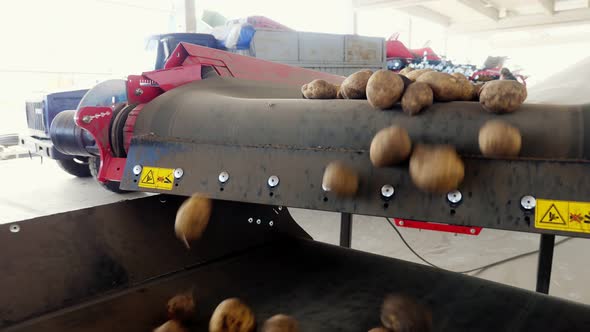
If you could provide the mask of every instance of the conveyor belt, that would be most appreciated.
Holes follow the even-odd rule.
[[[259,322],[279,312],[291,314],[299,320],[303,331],[365,331],[379,324],[379,309],[383,296],[389,292],[402,292],[418,297],[431,306],[434,316],[434,331],[590,331],[590,307],[475,278],[438,270],[419,265],[306,240],[294,240],[266,245],[162,279],[154,280],[124,293],[38,320],[26,326],[16,327],[8,331],[62,331],[149,331],[165,321],[164,306],[169,297],[193,287],[197,295],[199,316],[191,331],[206,331],[209,317],[218,302],[228,297],[238,296],[248,302],[254,310]]]

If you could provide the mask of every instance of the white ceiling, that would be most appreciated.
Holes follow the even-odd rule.
[[[353,0],[353,6],[358,10],[373,8],[392,8],[406,13],[412,16],[419,17],[447,27],[450,32],[461,33],[474,33],[504,30],[525,30],[529,28],[537,28],[541,26],[583,24],[590,23],[590,0],[440,0],[436,1],[428,0]]]

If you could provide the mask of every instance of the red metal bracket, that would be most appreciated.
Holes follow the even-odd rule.
[[[430,222],[426,222],[410,220],[394,218],[393,219],[396,226],[401,227],[420,229],[461,234],[472,235],[476,236],[479,235],[482,229],[481,227],[476,227],[453,225]]]

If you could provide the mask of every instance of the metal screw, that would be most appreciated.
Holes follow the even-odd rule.
[[[256,224],[260,225],[261,224],[261,220],[259,219],[257,219],[256,222]]]
[[[284,208],[282,206],[278,206],[278,210],[280,211]]]
[[[382,186],[381,191],[381,195],[385,198],[390,198],[394,195],[395,191],[394,187],[393,186],[389,184],[386,184]]]
[[[137,96],[141,96],[143,94],[143,90],[141,88],[137,88],[134,92],[135,95]]]
[[[219,174],[218,178],[219,182],[224,183],[226,183],[229,179],[229,173],[225,171],[223,171]]]
[[[251,223],[253,222],[253,218],[251,216],[249,219],[248,217],[248,222]]]
[[[399,226],[403,226],[404,224],[404,222],[402,221],[400,221],[398,222]]]
[[[180,57],[180,53],[179,52],[175,55],[178,57]]]
[[[274,224],[274,223],[271,219],[271,221],[269,221],[269,225],[271,228]]]
[[[142,166],[140,165],[135,165],[133,168],[133,173],[134,175],[138,175],[141,174],[142,170]]]
[[[473,228],[471,228],[470,231],[471,234],[475,234],[476,232],[477,231]]]
[[[92,121],[92,117],[87,115],[83,117],[82,120],[83,122],[87,124],[91,122]]]
[[[447,199],[450,203],[455,204],[456,204],[462,201],[462,194],[460,191],[456,190],[454,191],[452,191],[447,194]]]
[[[182,168],[176,168],[174,171],[174,176],[176,179],[180,179],[184,174],[184,172]]]
[[[535,208],[536,206],[536,198],[530,195],[526,195],[521,198],[521,206],[526,210],[531,210]]]
[[[273,188],[277,186],[278,186],[279,182],[280,181],[278,177],[274,175],[273,175],[269,177],[267,182],[270,187]]]
[[[18,233],[20,230],[20,226],[15,224],[9,227],[10,232],[14,233]]]

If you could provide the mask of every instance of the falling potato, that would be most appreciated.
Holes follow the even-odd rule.
[[[255,318],[251,309],[239,299],[235,298],[231,298],[223,301],[218,305],[210,319],[209,328],[209,332],[253,332],[255,328]]]
[[[282,314],[278,314],[266,320],[262,328],[262,332],[299,332],[299,326],[297,320],[290,316]]]
[[[316,79],[309,83],[303,85],[301,89],[302,93],[306,99],[334,99],[337,97],[338,87],[324,80],[320,79]]]
[[[167,306],[167,311],[169,319],[178,321],[183,322],[189,322],[195,317],[196,313],[196,306],[194,298],[191,291],[191,293],[181,294],[175,296],[168,301]]]
[[[322,183],[323,188],[334,193],[339,196],[354,196],[358,189],[359,178],[357,172],[340,161],[336,161],[329,163],[325,170]]]
[[[395,103],[399,100],[404,90],[404,80],[397,74],[388,70],[379,70],[372,74],[368,81],[366,88],[366,94],[369,104],[375,108],[383,110],[392,108]]]
[[[368,70],[362,70],[354,73],[347,77],[342,83],[340,87],[340,92],[344,99],[366,99],[366,90],[368,81],[372,74],[372,71]]]
[[[375,167],[385,167],[395,165],[405,160],[409,157],[411,150],[411,140],[406,130],[399,126],[393,126],[382,129],[374,136],[370,146],[370,160]]]
[[[464,178],[464,165],[456,151],[453,147],[445,145],[426,145],[420,144],[415,147],[410,158],[409,167],[410,176],[417,187],[425,192],[444,193],[457,189]]]
[[[484,156],[493,158],[504,157],[515,157],[520,153],[522,138],[519,130],[506,122],[499,120],[491,120],[481,127],[479,133],[479,144],[480,150]]]
[[[195,194],[184,202],[177,211],[175,223],[175,231],[178,238],[189,248],[190,248],[188,241],[199,239],[207,227],[211,215],[212,207],[212,200],[200,194]]]
[[[411,297],[403,295],[389,294],[391,295],[386,296],[381,309],[381,323],[388,329],[397,332],[430,332],[432,329],[432,313],[428,308]]]
[[[417,114],[426,108],[433,104],[433,92],[429,85],[425,83],[419,82],[415,82],[408,86],[403,95],[401,101],[401,105],[404,112],[409,115],[413,115]]]
[[[170,320],[165,323],[152,331],[155,332],[188,332],[188,330],[184,327],[183,327],[181,323],[175,320]]]

